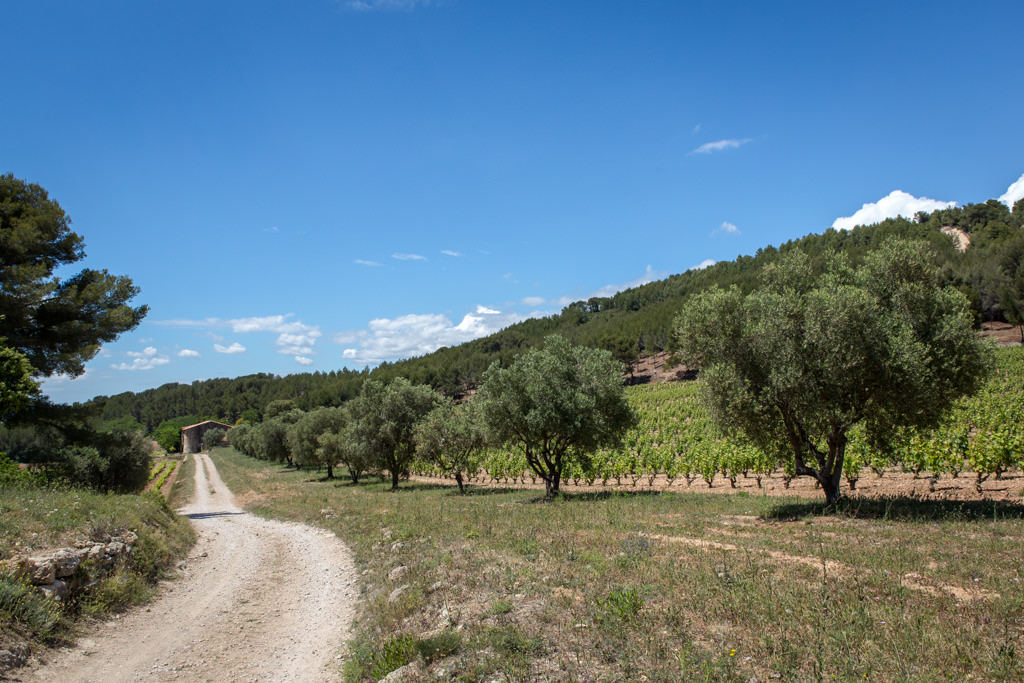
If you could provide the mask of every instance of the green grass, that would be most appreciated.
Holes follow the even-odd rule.
[[[245,506],[261,515],[307,522],[333,530],[351,547],[363,572],[363,599],[346,676],[351,681],[371,680],[390,666],[419,658],[432,676],[484,681],[499,675],[511,680],[737,680],[839,680],[856,681],[1023,680],[1024,628],[1024,508],[1006,503],[943,503],[905,499],[847,501],[839,511],[826,514],[816,501],[759,496],[629,493],[584,494],[550,503],[536,502],[541,492],[470,488],[471,496],[458,496],[456,488],[407,482],[394,494],[377,482],[356,486],[270,465],[221,448],[214,456],[223,477]],[[446,633],[459,634],[429,659],[415,643]],[[387,573],[402,564],[410,571],[393,582]],[[388,596],[403,584],[408,587],[393,601]]]
[[[188,521],[175,515],[158,492],[149,492],[139,495],[100,494],[92,491],[33,485],[29,483],[0,484],[0,561],[18,555],[41,554],[72,545],[77,541],[99,540],[129,529],[138,535],[131,562],[100,581],[87,592],[61,606],[45,598],[18,577],[0,574],[0,645],[27,641],[33,644],[52,644],[74,633],[74,620],[80,615],[99,616],[149,599],[153,584],[187,553],[196,537]],[[96,571],[85,562],[78,570],[83,575]]]
[[[190,457],[185,455],[185,460],[179,467],[177,478],[172,486],[167,498],[168,506],[172,509],[177,509],[184,506],[189,503],[194,495],[195,487],[195,455]]]

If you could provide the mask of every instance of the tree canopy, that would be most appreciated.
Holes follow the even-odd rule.
[[[573,345],[561,336],[553,335],[546,339],[544,347],[531,349],[506,369],[493,364],[485,375],[479,398],[485,422],[494,441],[523,448],[528,466],[545,482],[546,498],[553,498],[559,494],[563,470],[569,457],[584,455],[587,451],[615,444],[636,419],[625,398],[621,366],[608,351]]]
[[[450,399],[446,399],[418,423],[415,435],[417,454],[421,457],[434,463],[444,472],[454,474],[460,493],[465,493],[463,474],[471,467],[472,456],[486,446],[486,438],[479,414],[479,401],[472,399],[462,404],[456,404]]]
[[[766,268],[761,287],[745,295],[737,288],[713,288],[690,299],[676,322],[680,351],[687,361],[700,366],[703,395],[713,416],[725,430],[740,430],[768,452],[793,461],[796,474],[814,477],[822,486],[829,504],[837,500],[849,429],[861,423],[872,442],[882,449],[900,426],[933,427],[958,397],[975,391],[984,379],[989,353],[972,329],[973,315],[966,297],[954,288],[940,286],[934,260],[925,244],[890,241],[854,269],[842,255],[826,254],[825,269],[816,273],[806,253],[793,251]]]
[[[85,257],[83,239],[70,229],[71,221],[57,202],[50,199],[45,189],[7,175],[0,176],[0,336],[6,337],[8,345],[27,356],[36,377],[46,377],[56,374],[77,376],[84,372],[84,364],[96,355],[101,345],[136,327],[147,313],[147,306],[132,307],[128,303],[139,291],[128,277],[111,275],[105,270],[85,269],[63,280],[54,274],[57,268],[75,263]]]
[[[389,471],[392,481],[392,490],[397,489],[400,476],[408,474],[408,468],[415,455],[415,425],[441,402],[441,396],[427,386],[412,384],[402,377],[386,385],[370,379],[365,383],[359,396],[348,405],[351,422],[349,437],[364,446],[380,469]]]

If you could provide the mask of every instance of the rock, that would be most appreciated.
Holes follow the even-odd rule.
[[[89,560],[96,564],[102,565],[104,557],[104,546],[101,544],[94,544],[85,550],[83,561]]]
[[[435,625],[435,629],[443,630],[451,627],[454,621],[451,613],[447,607],[443,607]]]
[[[402,565],[392,569],[388,574],[388,580],[393,581],[398,581],[408,573],[408,567]]]
[[[432,593],[443,588],[444,584],[440,581],[437,581],[428,588],[428,592]]]
[[[393,543],[391,547],[391,552],[397,552],[403,548],[405,544],[399,541],[394,543]]]
[[[24,666],[28,661],[30,650],[27,643],[18,643],[13,645],[9,645],[6,649],[0,649],[0,671]]]
[[[69,594],[69,589],[67,584],[62,580],[58,579],[48,585],[43,585],[39,586],[40,591],[47,597],[59,602],[67,598]]]
[[[33,585],[45,585],[52,584],[56,578],[56,568],[54,563],[50,557],[30,557],[28,561],[27,573],[30,581]]]
[[[418,680],[423,670],[422,662],[417,660],[396,669],[380,680],[379,683],[403,683],[407,681],[411,681]]]
[[[55,574],[56,578],[63,578],[71,576],[74,574],[81,562],[81,558],[78,552],[70,548],[64,548],[54,553],[52,559],[55,569]]]
[[[7,573],[16,576],[23,576],[29,574],[31,564],[28,557],[22,556],[16,556],[0,561],[0,572]]]
[[[388,601],[389,604],[393,603],[398,600],[401,595],[409,588],[409,584],[403,584],[403,585],[395,589],[389,594]]]

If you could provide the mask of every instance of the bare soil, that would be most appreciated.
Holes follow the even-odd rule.
[[[303,525],[262,519],[240,509],[207,454],[197,454],[194,502],[179,511],[192,519],[200,538],[177,580],[161,585],[162,595],[149,606],[96,626],[73,646],[14,674],[17,681],[324,681],[339,679],[340,656],[354,613],[357,575],[349,549],[333,534]]]

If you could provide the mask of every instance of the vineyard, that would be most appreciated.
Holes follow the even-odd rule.
[[[690,485],[697,479],[709,486],[737,487],[738,478],[752,479],[760,489],[767,478],[781,479],[786,489],[793,479],[792,462],[779,461],[743,439],[721,433],[711,421],[698,396],[695,382],[642,385],[628,389],[629,400],[639,418],[638,425],[627,434],[619,447],[571,458],[563,477],[570,484],[653,488],[656,481],[669,487],[678,482]],[[843,467],[846,484],[853,490],[866,471],[879,478],[897,468],[926,480],[932,493],[942,478],[969,477],[979,494],[985,481],[1002,478],[1009,471],[1022,469],[1024,454],[1024,346],[997,350],[996,365],[987,383],[977,395],[960,401],[939,429],[927,432],[906,431],[896,435],[891,452],[872,451],[859,431],[852,432]],[[490,449],[472,459],[466,473],[468,481],[487,484],[535,484],[539,481],[529,469],[521,451]],[[412,469],[418,476],[447,477],[429,462],[418,461]]]
[[[179,460],[172,458],[162,459],[156,463],[150,473],[148,482],[146,488],[158,491],[162,491],[164,486],[174,473],[179,465]]]

